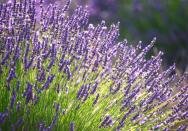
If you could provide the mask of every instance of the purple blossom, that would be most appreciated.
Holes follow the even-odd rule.
[[[8,58],[9,58],[10,52],[7,51],[3,59],[2,60],[1,64],[4,65]]]
[[[7,109],[4,113],[0,113],[0,124],[2,124],[6,121],[5,120],[8,116],[8,111]]]
[[[16,78],[15,69],[16,68],[10,68],[8,76],[6,79],[7,81],[7,85],[8,91],[10,88],[10,83],[13,78]]]
[[[39,56],[37,59],[37,64],[36,65],[37,69],[39,69],[40,71],[41,67],[41,58]]]
[[[24,59],[23,59],[25,66],[25,70],[27,70],[28,59],[27,61],[27,59],[30,48],[30,45],[28,41],[26,43],[26,47],[24,55]]]
[[[51,50],[46,50],[48,51],[43,54],[42,55],[43,59],[45,60],[46,59],[50,56]]]
[[[157,125],[155,126],[151,129],[156,130],[160,129],[161,125]]]
[[[138,94],[136,93],[139,93],[140,89],[140,85],[137,85],[133,91],[128,95],[129,94],[124,94],[129,96],[125,97],[123,101],[122,100],[122,104],[121,111],[125,109],[128,105],[130,105],[133,98],[134,97]]]
[[[59,72],[61,72],[64,67],[66,63],[67,62],[61,62],[59,65]]]
[[[16,126],[17,128],[21,126],[23,123],[24,122],[22,117],[20,118],[19,118],[15,124],[15,128]]]
[[[55,115],[49,127],[47,128],[50,130],[52,130],[55,125],[58,118],[58,113],[60,106],[59,104],[55,104],[55,106],[56,110]]]
[[[51,58],[51,60],[47,68],[48,71],[50,71],[50,70],[54,64],[55,58],[53,58],[55,57]]]
[[[95,99],[93,103],[93,106],[96,104],[99,98],[99,94],[97,94]]]
[[[29,60],[26,66],[27,71],[31,66],[34,60],[34,55],[32,55],[30,59],[30,62]]]
[[[112,119],[110,115],[107,115],[104,119],[99,127],[100,128],[104,127],[108,127],[112,125]]]
[[[75,125],[72,121],[70,124],[70,131],[74,131]]]
[[[65,68],[65,72],[67,75],[67,79],[69,80],[70,79],[72,75],[70,69],[70,67],[66,65]]]
[[[186,131],[188,127],[186,125],[182,125],[180,126],[179,126],[177,130],[182,131]]]
[[[13,59],[14,61],[18,60],[20,56],[20,52],[19,43],[17,43],[14,55]]]
[[[37,75],[37,81],[41,82],[45,80],[46,76],[45,70],[44,69],[40,69]]]
[[[120,89],[121,85],[120,81],[117,85],[118,86],[114,88],[116,89],[112,89],[112,87],[110,87],[110,91],[112,94],[116,94],[119,89]]]
[[[27,83],[27,87],[23,95],[25,98],[26,96],[26,104],[28,104],[33,98],[33,91],[32,86],[28,81]]]
[[[53,75],[49,75],[47,79],[42,88],[43,89],[48,89],[49,85],[51,84],[55,77],[55,75],[51,74]]]
[[[125,114],[121,120],[118,127],[116,128],[118,129],[122,127],[122,125],[123,127],[125,123],[124,122],[127,117],[134,111],[135,107],[136,106],[134,106],[130,108],[126,114],[125,112]]]
[[[131,121],[133,121],[137,120],[140,114],[138,113],[136,113],[131,119]]]
[[[16,93],[14,89],[12,92],[12,96],[10,102],[10,108],[12,109],[14,105],[16,98]]]
[[[94,82],[96,83],[92,86],[92,91],[89,93],[94,94],[95,93],[98,85],[98,82]]]
[[[40,123],[39,126],[39,131],[43,131],[47,129],[45,129],[45,124],[44,123]]]
[[[79,90],[77,94],[77,99],[81,99],[81,94],[82,96],[85,86],[86,85],[82,85]]]

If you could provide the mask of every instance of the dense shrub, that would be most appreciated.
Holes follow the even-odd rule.
[[[157,129],[166,130],[176,129],[181,130],[186,130],[188,119],[188,87],[185,83],[186,79],[186,74],[177,79],[175,72],[175,65],[171,66],[165,71],[160,71],[163,53],[161,52],[147,60],[144,58],[154,45],[156,38],[154,38],[148,46],[143,49],[139,44],[135,47],[128,45],[126,40],[119,42],[117,41],[119,34],[119,23],[113,25],[108,29],[103,21],[95,27],[91,24],[88,25],[88,11],[79,6],[72,15],[67,15],[66,11],[68,10],[70,4],[69,0],[64,7],[59,9],[55,5],[51,5],[47,8],[43,8],[42,0],[40,3],[40,13],[36,11],[35,1],[25,0],[20,2],[16,2],[0,5],[0,104],[0,130],[38,130],[42,131],[51,130],[135,130],[153,130]],[[39,13],[39,18],[37,17],[37,13]]]

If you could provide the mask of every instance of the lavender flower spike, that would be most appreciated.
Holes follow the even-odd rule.
[[[70,131],[74,131],[75,126],[73,122],[71,122],[70,125]]]
[[[16,98],[16,93],[14,89],[12,92],[12,95],[10,103],[10,108],[12,109],[14,105]]]
[[[33,91],[32,86],[28,81],[27,84],[27,88],[23,95],[25,98],[26,96],[26,104],[28,104],[33,98]]]

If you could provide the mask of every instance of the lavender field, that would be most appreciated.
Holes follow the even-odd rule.
[[[59,6],[58,3],[47,4],[42,0],[36,2],[35,0],[25,0],[17,1],[15,0],[0,4],[0,131],[86,131],[142,131],[155,130],[170,131],[174,130],[181,131],[186,131],[188,128],[188,74],[184,72],[181,76],[176,73],[176,64],[173,64],[166,69],[162,68],[162,57],[166,55],[160,50],[156,55],[146,58],[147,54],[154,48],[157,39],[155,36],[147,46],[143,46],[141,41],[136,45],[130,45],[127,39],[119,41],[120,33],[120,22],[108,26],[104,20],[96,25],[89,22],[90,15],[88,9],[81,6],[75,5],[75,10],[70,9],[71,0],[63,1],[63,5]]]

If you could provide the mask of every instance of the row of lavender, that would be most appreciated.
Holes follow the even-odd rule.
[[[118,23],[107,29],[103,20],[96,28],[91,24],[88,25],[88,11],[79,6],[70,17],[66,12],[70,4],[69,0],[62,9],[57,8],[56,5],[51,5],[46,8],[43,7],[43,1],[40,2],[40,12],[37,12],[35,1],[29,0],[25,0],[18,2],[14,1],[6,4],[0,5],[0,88],[0,129],[5,130],[35,130],[37,129],[42,131],[51,130],[128,130],[144,129],[142,130],[158,129],[169,130],[173,129],[186,130],[188,119],[187,108],[188,110],[188,87],[185,83],[187,75],[177,78],[174,65],[165,71],[160,71],[162,52],[146,61],[145,56],[155,43],[155,37],[147,47],[142,48],[140,42],[137,47],[128,46],[127,41],[117,42],[119,34]]]

